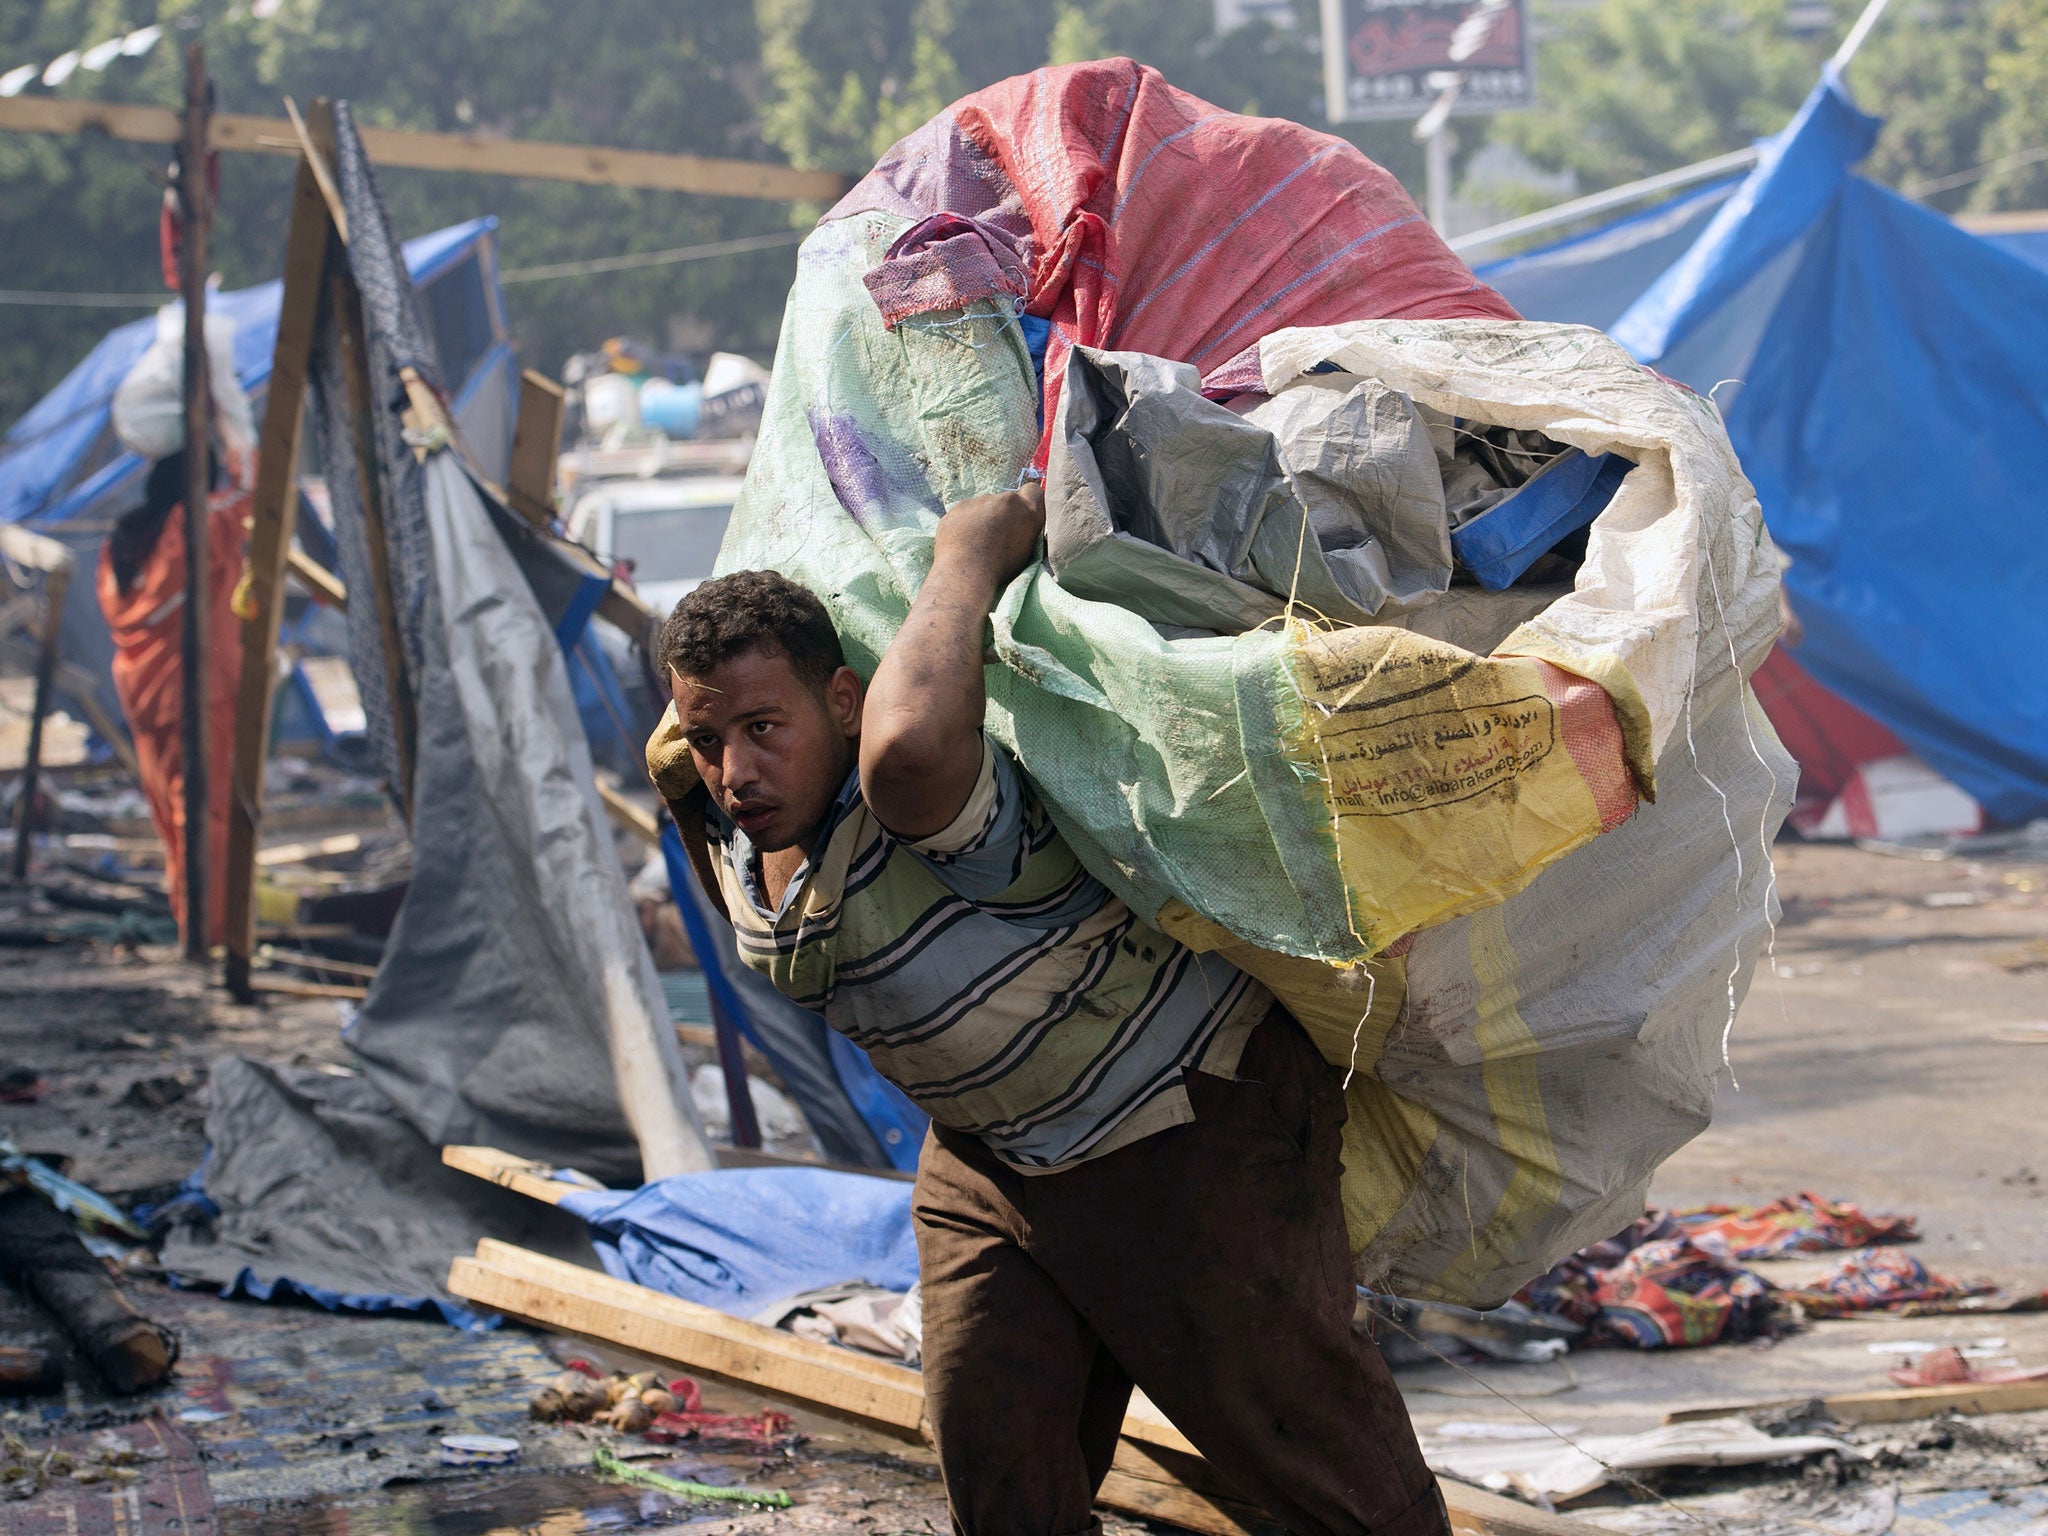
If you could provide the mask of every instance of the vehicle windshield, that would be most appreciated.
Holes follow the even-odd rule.
[[[732,509],[730,503],[699,506],[617,511],[613,518],[611,558],[633,562],[636,584],[709,579]]]

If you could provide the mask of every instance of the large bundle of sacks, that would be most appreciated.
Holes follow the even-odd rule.
[[[1394,180],[1344,143],[1295,125],[1223,113],[1123,60],[1037,71],[966,98],[895,147],[804,243],[758,446],[720,565],[782,570],[826,597],[857,669],[869,672],[909,609],[944,506],[1041,471],[1047,478],[1048,561],[1011,585],[995,612],[988,729],[1017,755],[1083,860],[1135,908],[1199,949],[1219,949],[1272,986],[1346,1075],[1346,1205],[1361,1278],[1410,1294],[1482,1305],[1639,1214],[1651,1170],[1707,1123],[1729,1023],[1772,919],[1769,849],[1794,775],[1744,683],[1777,631],[1776,558],[1713,406],[1641,369],[1597,331],[1523,322],[1444,247]]]

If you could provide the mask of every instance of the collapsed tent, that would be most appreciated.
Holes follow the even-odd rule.
[[[116,440],[110,416],[114,392],[158,336],[159,317],[147,317],[116,327],[0,440],[0,521],[25,523],[70,545],[88,567],[117,516],[140,502],[148,466]],[[496,277],[496,220],[486,216],[405,243],[404,266],[417,287],[437,378],[449,383],[452,415],[481,474],[501,482],[509,461],[518,372]],[[235,372],[260,411],[274,353],[282,284],[275,281],[208,295],[208,314],[232,322]],[[70,592],[61,633],[64,655],[99,680],[107,675],[113,649],[90,582],[80,582]],[[107,705],[116,707],[109,683],[101,683]]]
[[[2036,504],[2048,430],[2041,408],[2048,343],[2048,283],[2038,235],[1971,233],[1853,172],[1879,131],[1830,72],[1748,176],[1694,191],[1586,234],[1482,267],[1480,273],[1531,316],[1604,326],[1641,361],[1717,399],[1774,539],[1790,558],[1784,587],[1805,634],[1765,691],[1766,705],[1806,770],[1799,825],[1861,835],[1975,829],[1975,812],[1948,780],[2001,823],[2048,815],[2048,702],[2033,670],[2048,638],[2040,591],[2048,578],[2048,550],[2018,509]]]
[[[439,1297],[448,1260],[504,1216],[495,1191],[438,1167],[439,1145],[479,1142],[622,1182],[711,1167],[713,1158],[691,1105],[676,1040],[625,884],[576,713],[558,627],[588,583],[552,540],[497,504],[446,437],[417,450],[404,425],[404,369],[436,382],[434,352],[347,108],[336,104],[337,179],[350,233],[345,260],[361,297],[373,419],[354,422],[340,368],[342,318],[324,304],[308,376],[314,432],[323,450],[348,609],[350,653],[381,762],[411,824],[413,876],[371,988],[346,1031],[361,1083],[228,1061],[216,1070],[208,1130],[214,1152],[201,1182],[220,1213],[209,1230],[179,1229],[164,1247],[167,1268],[185,1278],[261,1291],[283,1282],[314,1296],[426,1301]],[[379,606],[397,620],[400,683],[389,685]],[[365,502],[374,497],[390,559],[373,560]],[[353,445],[366,426],[374,484],[363,483]],[[417,724],[410,757],[400,740]]]
[[[719,565],[782,570],[826,597],[854,666],[869,672],[908,611],[943,507],[1046,466],[1050,533],[1092,523],[1094,598],[1037,567],[1010,586],[995,611],[988,729],[1023,765],[1089,870],[1175,937],[1225,954],[1273,986],[1348,1078],[1345,1202],[1361,1273],[1406,1293],[1482,1305],[1638,1214],[1651,1170],[1708,1122],[1724,1034],[1771,919],[1768,846],[1789,799],[1793,773],[1744,683],[1777,629],[1775,557],[1715,412],[1587,330],[1523,323],[1444,249],[1390,175],[1331,137],[1222,112],[1122,60],[1042,70],[968,97],[896,146],[803,245],[757,451]],[[1206,397],[1285,413],[1372,388],[1457,433],[1540,433],[1556,455],[1622,460],[1572,583],[1448,589],[1389,554],[1344,590],[1376,623],[1318,626],[1272,578],[1281,555],[1134,530],[1130,486],[1081,452],[1080,398],[1126,437],[1123,464],[1143,462],[1250,545],[1266,519],[1305,555],[1313,500],[1359,492],[1341,462],[1288,457],[1284,429],[1205,416]],[[1206,612],[1141,612],[1128,574],[1181,558],[1149,591],[1251,594],[1242,632]],[[671,716],[648,748],[657,783],[677,804],[692,780]],[[1143,373],[1161,406],[1148,414],[1096,387]]]

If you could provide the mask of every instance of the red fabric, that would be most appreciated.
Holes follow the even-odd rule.
[[[1799,800],[1824,808],[1855,780],[1857,769],[1864,763],[1907,753],[1907,749],[1889,729],[1822,686],[1800,667],[1782,644],[1774,647],[1751,681],[1760,702],[1781,740],[1800,767]]]
[[[153,552],[127,593],[120,590],[107,548],[101,548],[96,591],[116,647],[111,676],[131,733],[144,791],[166,855],[167,889],[182,933],[186,924],[183,897],[184,791],[182,728],[182,632],[187,561],[183,509],[168,517]],[[226,837],[241,656],[240,620],[232,613],[231,600],[244,568],[244,531],[251,504],[250,492],[239,489],[216,494],[211,500],[208,533],[208,697],[209,834],[207,944],[222,942],[224,931]]]
[[[970,95],[895,147],[827,218],[880,209],[916,219],[947,211],[1006,228],[1029,263],[1026,310],[1053,322],[1044,365],[1044,421],[1053,423],[1067,353],[1073,344],[1140,351],[1217,371],[1276,329],[1375,318],[1519,318],[1436,235],[1396,179],[1346,142],[1293,123],[1228,113],[1169,85],[1157,71],[1118,59],[1035,70]]]

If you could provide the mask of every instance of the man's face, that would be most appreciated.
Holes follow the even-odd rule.
[[[856,760],[861,690],[857,675],[843,667],[821,688],[806,682],[780,652],[757,647],[731,657],[703,677],[672,674],[673,693],[683,731],[697,769],[711,797],[762,853],[775,853],[801,844],[806,851]]]

